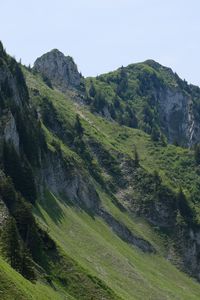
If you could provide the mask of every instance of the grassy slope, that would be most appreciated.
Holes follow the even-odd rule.
[[[108,226],[98,217],[93,218],[81,210],[69,206],[63,201],[58,199],[50,194],[51,202],[55,201],[55,205],[61,209],[62,213],[62,217],[56,221],[51,217],[51,213],[47,213],[41,205],[37,205],[40,213],[39,221],[44,227],[48,226],[51,235],[65,252],[79,262],[82,266],[101,279],[121,297],[126,300],[141,299],[199,299],[200,289],[200,285],[179,271],[160,255],[154,255],[144,254],[140,251],[124,242],[116,236]],[[109,209],[119,220],[123,220],[133,231],[142,234],[146,231],[146,236],[149,240],[153,240],[155,246],[162,251],[162,242],[151,229],[148,225],[122,214],[116,207],[111,204],[108,198],[104,199]]]
[[[199,166],[196,165],[193,150],[183,148],[172,145],[163,146],[156,143],[152,142],[150,136],[139,130],[130,128],[106,121],[100,117],[95,116],[82,107],[81,109],[83,114],[93,125],[95,129],[88,128],[88,134],[91,134],[92,130],[97,132],[96,136],[100,141],[102,143],[106,143],[107,149],[116,149],[120,152],[127,154],[133,157],[134,151],[134,146],[136,146],[140,157],[140,164],[148,171],[152,173],[156,170],[158,171],[164,182],[166,184],[173,189],[176,190],[181,186],[191,202],[191,206],[194,206],[199,220],[200,220],[199,191],[199,183],[200,177]]]
[[[37,78],[26,72],[27,82],[30,87],[40,90],[42,95],[49,98],[53,103],[58,112],[60,119],[67,124],[73,124],[75,118],[75,114],[79,113],[82,118],[82,123],[84,124],[86,137],[92,137],[100,142],[103,146],[109,150],[117,150],[120,152],[133,156],[134,145],[136,145],[140,158],[141,164],[144,168],[151,172],[158,170],[164,181],[173,188],[177,188],[180,184],[187,193],[194,191],[198,185],[199,179],[198,168],[195,164],[193,153],[193,151],[170,145],[164,147],[158,144],[152,142],[150,136],[140,130],[130,128],[118,125],[118,123],[108,121],[100,117],[89,112],[86,108],[75,103],[59,92],[50,89]],[[41,98],[37,97],[38,105],[41,103]],[[65,146],[65,150],[71,153],[69,149]]]
[[[58,300],[66,299],[73,300],[70,296],[65,295],[65,297],[62,295],[56,292],[51,288],[43,284],[38,282],[35,284],[31,283],[14,270],[0,257],[0,300],[9,300],[13,299],[18,300],[49,300],[47,299]]]
[[[62,121],[67,124],[73,124],[75,118],[75,114],[79,113],[82,119],[84,125],[86,137],[92,137],[100,142],[103,146],[109,150],[117,150],[133,157],[134,147],[136,145],[140,158],[141,165],[150,172],[158,170],[166,184],[175,189],[176,189],[181,185],[185,192],[188,194],[197,192],[199,185],[199,168],[195,163],[193,151],[172,145],[163,146],[153,142],[148,134],[140,130],[122,126],[115,122],[110,122],[99,116],[91,113],[85,106],[79,105],[70,100],[70,93],[67,97],[57,91],[52,91],[29,73],[26,73],[29,86],[39,89],[43,95],[49,98],[54,104]],[[170,79],[166,78],[164,80],[170,84],[175,84],[170,76]]]
[[[42,206],[38,205],[39,216],[39,220],[44,227],[48,226],[51,235],[58,243],[64,251],[92,273],[100,278],[120,296],[125,299],[199,299],[200,287],[197,283],[179,271],[173,266],[159,255],[146,255],[122,241],[114,234],[100,218],[92,218],[84,212],[69,206],[64,202],[56,198],[52,195],[49,196],[56,206],[59,206],[62,212],[62,217],[55,221],[48,209],[48,214]],[[61,115],[61,118],[67,122],[73,122],[77,111],[82,117],[82,121],[86,131],[86,135],[93,136],[102,143],[109,149],[116,149],[132,156],[133,145],[136,145],[141,159],[141,164],[147,169],[151,171],[157,169],[161,170],[161,174],[166,183],[174,187],[174,177],[178,181],[182,182],[183,187],[189,190],[189,184],[190,176],[197,180],[197,176],[194,167],[194,162],[191,153],[187,150],[171,146],[163,147],[154,145],[151,141],[148,135],[140,131],[119,126],[108,122],[99,117],[93,115],[82,107],[76,105],[57,91],[52,91],[27,72],[27,79],[30,87],[39,89],[42,95],[48,96],[54,103]],[[115,217],[127,224],[130,229],[149,240],[158,249],[159,253],[164,253],[164,245],[162,239],[143,220],[139,220],[121,212],[114,206],[106,195],[99,191],[104,204]],[[187,171],[185,171],[185,165],[187,165]]]

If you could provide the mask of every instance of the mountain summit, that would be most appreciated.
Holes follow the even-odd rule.
[[[153,140],[157,141],[166,138],[169,143],[173,143],[185,146],[192,146],[200,141],[200,124],[199,120],[200,112],[200,91],[199,87],[191,85],[181,78],[169,68],[163,66],[151,59],[141,63],[132,64],[126,67],[122,67],[117,70],[99,76],[95,78],[86,79],[86,84],[90,99],[89,98],[88,102],[94,111],[109,119],[113,119],[123,125],[134,128],[139,128],[152,136]]]
[[[44,79],[48,80],[51,85],[56,88],[65,93],[67,89],[78,88],[80,85],[81,77],[81,75],[78,71],[77,66],[74,61],[72,57],[68,56],[65,56],[63,53],[56,49],[54,49],[49,52],[45,54],[38,58],[37,59],[34,64],[34,68],[37,72],[41,73],[44,78]]]

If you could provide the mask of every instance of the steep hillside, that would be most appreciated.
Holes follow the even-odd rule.
[[[192,145],[199,142],[200,138],[199,114],[200,90],[197,86],[188,85],[186,81],[181,80],[171,69],[163,66],[154,61],[149,60],[142,63],[134,64],[119,69],[113,72],[93,78],[87,79],[87,92],[88,90],[87,102],[91,107],[92,111],[100,113],[108,119],[115,120],[124,125],[135,128],[141,129],[151,135],[152,140],[166,142],[166,137],[168,142],[180,145]]]
[[[75,148],[72,141],[68,140],[61,125],[70,122],[73,127],[76,117],[76,112],[80,115],[82,124],[84,127],[84,145],[82,145],[82,151],[81,155],[85,162],[90,173],[104,187],[107,191],[111,190],[125,207],[127,200],[127,192],[131,192],[129,185],[127,186],[128,179],[126,174],[121,174],[121,167],[119,162],[124,159],[130,163],[131,168],[137,172],[134,166],[134,146],[137,146],[140,156],[140,164],[144,166],[146,170],[153,172],[153,171],[159,169],[159,163],[164,170],[163,175],[164,183],[168,185],[172,188],[174,182],[173,178],[169,178],[167,171],[164,167],[163,159],[163,155],[170,156],[177,153],[187,166],[190,161],[191,167],[195,167],[195,162],[193,158],[193,153],[174,146],[164,147],[160,145],[156,146],[147,135],[137,130],[129,129],[125,127],[120,127],[115,124],[104,121],[103,119],[93,115],[82,106],[75,103],[56,91],[52,91],[43,85],[43,88],[39,80],[34,79],[32,75],[27,73],[27,79],[34,95],[36,89],[40,89],[40,93],[51,101],[55,108],[55,113],[54,120],[59,121],[59,126],[56,126],[56,135],[65,141],[74,150],[79,153],[80,150]],[[158,209],[158,213],[155,217],[155,225],[159,225],[159,219],[166,224],[162,225],[168,229],[174,227],[176,220],[176,212],[172,219],[171,226],[168,218],[169,214],[158,219],[158,214],[162,212]],[[42,112],[45,104],[37,94],[34,99]],[[178,164],[177,166],[169,165],[169,169],[173,170],[174,176],[178,177],[177,170],[183,166]],[[187,177],[182,177],[183,188],[187,191]],[[147,180],[144,184],[152,185],[151,180],[148,182],[148,174],[143,168],[143,176],[147,176]],[[143,192],[145,186],[140,186],[138,191],[133,192],[135,196]],[[168,214],[174,213],[173,202],[171,207],[166,207]],[[115,228],[114,221],[107,221],[115,232],[120,230]],[[177,252],[172,245],[174,243],[172,239],[169,252]],[[138,203],[135,203],[138,212],[144,214]],[[147,160],[147,156],[150,151],[156,154]],[[149,220],[155,214],[150,210]],[[171,191],[172,203],[175,196]],[[97,215],[99,214],[97,205],[95,213]],[[50,129],[53,124],[46,124]],[[54,117],[49,115],[48,121]],[[55,98],[60,100],[55,102]],[[143,153],[139,152],[143,148]],[[96,167],[100,164],[100,169]],[[146,201],[150,201],[149,196]],[[160,155],[160,158],[157,154],[157,151]],[[122,233],[120,237],[124,238]],[[93,157],[92,161],[89,156]],[[174,259],[182,260],[174,257]],[[193,242],[190,245],[192,248]],[[102,196],[100,198],[102,203]],[[147,205],[146,210],[149,209]],[[143,161],[143,155],[145,156]]]
[[[198,102],[199,89],[182,82],[171,70],[151,61],[121,69],[113,73],[96,78],[84,80],[78,72],[73,60],[54,50],[38,59],[33,69],[22,67],[6,54],[1,45],[0,86],[1,107],[0,114],[1,171],[0,182],[0,253],[2,257],[0,261],[0,291],[5,299],[29,299],[31,294],[32,299],[109,299],[199,299],[200,285],[196,280],[200,279],[200,255],[199,234],[200,230],[199,189],[199,166],[194,151],[167,144],[166,136],[171,143],[176,136],[178,143],[189,144],[198,143],[198,132],[191,138],[191,125],[188,115],[194,120],[193,108],[187,106],[190,98],[193,104]],[[172,115],[176,110],[184,115],[178,127],[171,123]],[[162,105],[162,111],[166,116],[161,115],[161,104],[176,101],[178,106],[167,108]],[[149,106],[148,110],[152,112],[152,119],[145,119],[145,106]],[[159,133],[159,139],[153,136],[154,125]],[[151,96],[156,102],[149,103]]]
[[[0,257],[0,296],[2,300],[9,300],[14,299],[18,300],[41,299],[50,299],[55,300],[60,299],[64,299],[63,296],[60,295],[53,290],[53,289],[38,282],[34,284],[27,280],[18,273],[13,269]],[[66,299],[73,300],[73,298],[67,295],[66,296],[65,300]]]
[[[61,172],[67,173],[70,167],[73,175],[73,169],[78,168],[78,157],[68,156],[70,150],[62,155],[56,152],[54,154],[53,145],[49,150],[46,138],[46,132],[37,116],[37,110],[30,101],[29,95],[20,66],[16,63],[14,59],[9,57],[1,46],[0,58],[1,58],[0,82],[1,100],[1,131],[0,138],[1,148],[0,158],[1,164],[0,183],[0,198],[1,202],[0,213],[1,218],[0,227],[0,252],[3,258],[17,271],[33,283],[40,281],[45,288],[46,284],[53,294],[56,290],[59,298],[63,298],[68,293],[78,299],[87,299],[91,298],[100,299],[118,299],[114,292],[110,289],[100,280],[90,274],[62,251],[49,236],[46,230],[39,227],[32,213],[32,205],[36,205],[36,198],[43,194],[47,184],[53,188],[52,179],[56,177],[54,186],[57,188],[56,182],[62,184],[54,173],[53,164],[60,162]],[[71,191],[72,200],[79,200],[80,195],[87,201],[84,193],[91,192],[91,196],[96,195],[93,186],[88,183],[79,196],[76,195],[76,191]],[[68,180],[69,184],[73,182],[81,188],[81,179],[84,173],[84,168],[82,167],[82,174],[77,172],[77,176],[69,176],[63,175],[65,180]],[[2,285],[2,293],[9,297],[9,293],[5,292]],[[14,295],[14,290],[9,292]],[[7,277],[10,273],[8,269]]]

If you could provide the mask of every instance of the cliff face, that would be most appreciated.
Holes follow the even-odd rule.
[[[66,92],[66,90],[74,88],[78,88],[80,87],[81,77],[80,73],[79,73],[76,65],[74,62],[73,58],[69,56],[65,56],[59,50],[55,49],[43,55],[35,61],[34,66],[34,70],[35,70],[41,74],[51,82],[52,86],[58,89],[63,92]]]
[[[100,204],[100,200],[98,195],[92,183],[90,176],[85,172],[76,166],[71,165],[70,167],[65,163],[60,155],[48,153],[42,163],[40,168],[38,172],[38,186],[40,186],[40,191],[42,195],[46,187],[54,194],[58,196],[61,194],[73,205],[75,206],[86,207],[84,208],[90,210],[94,213],[96,213],[98,209]]]
[[[84,171],[80,169],[71,162],[71,166],[68,168],[63,159],[62,155],[53,153],[47,150],[45,144],[40,143],[41,134],[41,129],[38,129],[39,122],[43,120],[37,115],[35,107],[32,106],[22,72],[15,60],[8,56],[3,49],[0,57],[2,65],[0,69],[0,147],[0,159],[2,163],[2,167],[4,167],[5,145],[9,147],[13,147],[23,169],[27,162],[34,171],[38,193],[46,187],[52,192],[58,195],[62,192],[75,205],[82,205],[87,208],[95,211],[99,204],[99,198],[93,186],[90,178],[86,181],[84,176],[87,176]],[[59,50],[54,50],[37,61],[35,65],[39,70],[48,65],[47,72],[51,78],[55,75],[52,81],[63,90],[80,85],[80,76],[74,63],[72,58],[64,56]],[[52,118],[51,130],[57,134],[66,134],[60,129],[56,131],[57,122],[56,118]],[[12,173],[16,171],[14,165],[7,175],[12,177]],[[9,161],[11,158],[9,153],[7,153]],[[52,110],[48,117],[53,114]]]
[[[192,146],[200,141],[200,123],[198,117],[195,117],[196,113],[195,101],[195,97],[190,93],[186,93],[176,88],[165,87],[165,88],[158,91],[156,100],[157,100],[155,109],[157,112],[158,124],[162,133],[166,136],[169,143],[176,143],[180,145],[188,146]]]
[[[180,145],[185,145],[190,146],[198,142],[200,138],[199,125],[199,121],[194,119],[193,106],[191,96],[183,93],[179,90],[168,88],[164,88],[166,89],[162,89],[158,92],[156,105],[155,109],[157,112],[157,119],[158,125],[162,133],[166,136],[169,143],[176,143]]]
[[[18,128],[17,120],[20,114],[25,114],[29,111],[28,104],[28,94],[23,75],[18,65],[13,58],[7,56],[2,47],[0,53],[0,139],[1,151],[3,148],[2,146],[4,141],[13,145],[19,155],[20,149],[20,145]]]

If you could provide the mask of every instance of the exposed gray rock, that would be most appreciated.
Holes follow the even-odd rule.
[[[199,120],[195,120],[192,103],[192,100],[189,95],[180,91],[176,89],[172,89],[168,88],[160,91],[157,98],[158,102],[158,108],[161,127],[166,135],[170,143],[177,142],[182,145],[186,145],[190,146],[200,140],[200,131]]]
[[[5,125],[4,132],[4,134],[6,142],[12,143],[15,148],[15,149],[19,154],[19,136],[17,131],[16,124],[15,120],[11,112],[8,115],[7,121]]]
[[[49,154],[46,158],[46,160],[42,162],[42,167],[40,171],[39,178],[39,184],[41,188],[46,186],[49,190],[57,195],[62,195],[62,198],[71,201],[72,205],[83,206],[88,209],[94,213],[98,209],[100,201],[99,197],[93,185],[89,176],[85,176],[82,171],[71,164],[70,166],[65,165],[64,161],[58,155],[54,154]]]
[[[1,93],[6,86],[7,92],[8,92],[10,97],[17,106],[21,107],[24,100],[20,98],[20,91],[18,86],[17,83],[16,77],[13,76],[13,75],[6,64],[4,64],[3,67],[0,68],[0,91]],[[23,90],[23,85],[21,87]]]
[[[121,223],[115,219],[112,215],[105,211],[106,210],[101,209],[99,212],[99,214],[106,222],[119,237],[123,240],[135,246],[144,252],[153,253],[157,252],[156,251],[154,247],[147,241],[133,234],[127,226],[122,223]]]
[[[35,70],[40,73],[45,77],[48,78],[53,86],[63,92],[66,92],[68,89],[73,88],[78,88],[80,87],[81,77],[80,73],[79,73],[76,65],[74,62],[73,58],[69,56],[66,56],[58,50],[56,49],[55,49],[43,55],[35,61],[34,66],[34,70]]]
[[[108,109],[106,106],[104,106],[103,111],[103,116],[110,121],[112,121],[112,118]]]
[[[181,229],[181,234],[182,238],[180,239],[179,240],[179,245],[181,254],[183,258],[184,267],[187,272],[192,276],[197,278],[200,282],[200,228],[183,228],[185,229]]]
[[[28,94],[26,86],[23,80],[23,76],[20,72],[19,66],[15,68],[15,72],[12,72],[11,66],[5,63],[0,67],[0,95],[3,101],[2,102],[8,104],[6,108],[3,104],[0,110],[0,143],[4,141],[11,143],[19,154],[20,143],[19,142],[19,135],[17,130],[16,119],[15,111],[21,112],[23,114],[26,107],[26,114],[28,110]],[[15,62],[11,64],[12,60],[11,59],[10,65],[14,66]]]
[[[0,229],[3,226],[9,215],[8,209],[7,208],[5,204],[2,200],[1,195],[0,198]],[[4,178],[5,175],[4,174],[0,168],[0,180],[1,182],[2,178]]]
[[[0,228],[2,227],[7,219],[9,214],[8,211],[8,210],[5,205],[1,198],[0,199]]]

